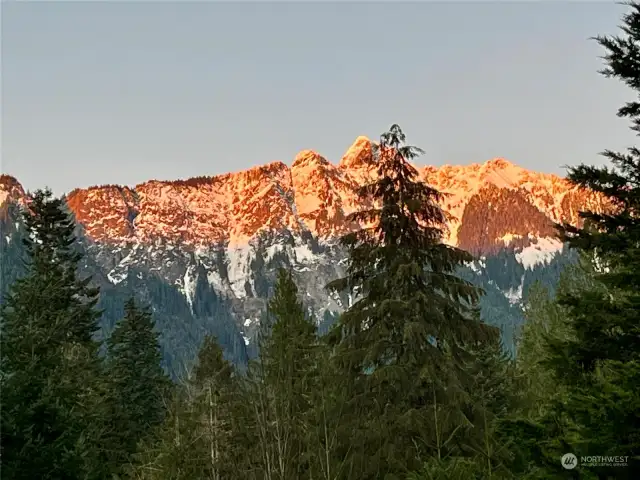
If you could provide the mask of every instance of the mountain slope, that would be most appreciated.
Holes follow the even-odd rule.
[[[350,302],[350,298],[328,297],[323,285],[342,274],[345,256],[335,242],[341,234],[359,227],[346,221],[348,214],[362,207],[355,194],[356,187],[376,175],[372,157],[372,142],[360,136],[336,165],[310,149],[298,153],[290,167],[279,161],[235,173],[177,181],[149,181],[134,187],[106,185],[74,190],[65,197],[81,228],[84,247],[88,253],[86,269],[103,288],[102,306],[106,308],[103,335],[107,335],[120,311],[124,297],[133,292],[152,306],[163,334],[167,362],[175,373],[184,370],[205,332],[222,335],[227,355],[242,364],[253,351],[252,340],[271,291],[277,267],[291,267],[310,312],[325,326]],[[419,167],[421,179],[447,194],[443,206],[451,216],[447,241],[484,258],[462,271],[489,292],[483,302],[483,312],[490,322],[500,325],[507,338],[522,320],[518,303],[526,293],[527,279],[538,276],[552,284],[556,265],[572,259],[553,236],[553,222],[579,223],[578,210],[606,208],[606,201],[593,193],[576,188],[560,177],[527,171],[501,158],[467,166]],[[2,226],[3,276],[5,285],[15,278],[19,269],[8,258],[19,258],[18,226],[15,221],[16,206],[24,205],[25,193],[16,179],[5,175],[0,177],[0,220]],[[536,273],[542,269],[551,272],[547,276]]]

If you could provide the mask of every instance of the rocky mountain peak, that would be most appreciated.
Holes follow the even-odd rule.
[[[326,166],[330,164],[325,158],[318,153],[312,150],[301,150],[296,156],[291,166],[292,170],[297,168]]]
[[[18,204],[24,204],[25,192],[21,184],[15,177],[1,173],[0,178],[0,220],[3,220],[7,218],[7,213],[9,210],[9,205],[13,203]]]
[[[372,153],[372,149],[373,143],[367,136],[359,136],[345,153],[339,163],[339,167],[346,169],[353,169],[368,168],[371,166],[373,158]]]
[[[306,231],[320,239],[330,240],[359,226],[347,222],[348,215],[362,206],[356,194],[357,188],[377,175],[372,163],[372,140],[360,135],[349,148],[336,166],[314,150],[303,150],[296,155],[290,167],[278,161],[232,173],[173,181],[150,180],[132,188],[115,185],[105,185],[73,190],[65,198],[90,239],[115,244],[155,243],[159,241],[197,246],[218,244],[231,245],[245,244],[263,232],[288,231],[292,233]],[[496,248],[497,239],[485,239],[475,245],[475,228],[468,225],[461,231],[462,224],[474,222],[472,212],[482,212],[481,216],[497,223],[502,216],[493,214],[491,208],[514,201],[514,209],[521,211],[525,203],[538,213],[534,231],[549,234],[549,225],[555,222],[579,223],[578,212],[586,208],[604,208],[606,202],[597,194],[579,189],[561,177],[526,170],[503,158],[495,158],[485,162],[462,166],[447,165],[418,167],[421,179],[446,194],[442,207],[452,216],[446,241],[476,251]],[[24,198],[24,192],[15,177],[4,175],[0,177],[0,204]],[[490,230],[501,238],[507,235],[526,235],[510,223]]]
[[[515,165],[507,159],[501,157],[497,157],[489,160],[484,163],[484,167],[488,170],[503,170],[513,168]]]
[[[4,174],[0,174],[0,208],[9,201],[17,201],[23,198],[25,194],[24,190],[22,186],[18,180],[14,177],[10,175]]]

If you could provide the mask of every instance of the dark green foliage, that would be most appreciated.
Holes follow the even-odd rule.
[[[0,219],[0,303],[5,298],[12,284],[26,273],[24,258],[25,250],[24,252],[23,237],[24,231],[20,213],[17,205],[10,203],[6,205],[5,217]]]
[[[122,317],[126,300],[132,296],[152,309],[162,353],[162,365],[174,381],[185,377],[194,362],[198,351],[206,335],[215,335],[224,349],[225,356],[235,364],[243,367],[247,361],[246,347],[231,312],[231,307],[224,299],[220,298],[208,283],[201,267],[198,272],[191,307],[183,294],[174,286],[154,274],[131,268],[126,279],[115,286],[109,283],[103,286],[99,305],[104,311],[101,321],[102,331],[101,338],[108,338],[116,320]]]
[[[167,404],[167,412],[163,426],[157,431],[153,438],[146,441],[141,444],[140,452],[135,456],[136,461],[131,468],[131,478],[150,480],[162,480],[166,479],[179,480],[190,480],[196,478],[207,478],[202,476],[204,472],[202,468],[203,458],[203,453],[201,449],[196,449],[193,444],[196,433],[196,420],[193,415],[192,405],[186,388],[174,389],[173,396]]]
[[[538,265],[534,269],[526,269],[522,283],[523,287],[523,302],[526,302],[530,291],[534,284],[539,284],[545,287],[553,297],[555,290],[560,280],[561,276],[566,270],[571,268],[579,262],[579,255],[578,250],[569,248],[566,243],[562,250],[556,254],[550,262]]]
[[[269,315],[261,338],[259,358],[252,367],[250,378],[255,405],[254,422],[260,434],[261,468],[282,480],[308,477],[313,460],[312,453],[308,450],[310,422],[314,412],[311,393],[318,386],[319,346],[315,325],[307,318],[290,271],[280,268],[273,296],[269,302],[268,309]]]
[[[112,437],[111,462],[117,467],[130,463],[139,443],[164,421],[166,403],[170,392],[170,381],[161,368],[161,357],[158,339],[150,312],[137,306],[133,298],[126,301],[124,316],[116,326],[107,342],[107,366],[106,370],[113,431]]]
[[[482,472],[489,478],[500,478],[509,474],[507,464],[510,459],[509,446],[497,433],[499,419],[504,418],[520,406],[519,383],[514,363],[499,341],[480,343],[471,349],[472,357],[464,367],[462,374],[466,377],[465,382],[468,395],[464,402],[463,411],[470,425],[465,429],[464,438],[460,445],[460,449],[466,456],[474,459],[477,464],[476,471]]]
[[[498,288],[504,290],[508,290],[514,286],[521,284],[525,271],[524,267],[516,258],[512,251],[504,249],[495,255],[489,256],[485,260],[487,276],[495,282]]]
[[[509,292],[516,295],[523,281],[518,280],[515,284],[511,284],[503,289],[498,288],[493,278],[490,277],[486,269],[476,266],[472,269],[466,266],[457,269],[457,274],[464,279],[483,289],[484,293],[481,297],[479,303],[481,318],[486,319],[487,323],[498,328],[506,348],[511,352],[516,351],[513,344],[518,330],[524,321],[522,311],[519,303],[510,301],[505,294]],[[514,262],[510,262],[511,268],[519,270],[523,267],[515,261],[515,257],[512,252]]]
[[[392,362],[415,361],[415,354],[422,358],[426,356],[440,357],[443,344],[452,349],[463,340],[480,338],[489,334],[490,329],[485,328],[472,317],[472,305],[479,301],[480,290],[456,276],[453,270],[473,258],[467,253],[442,243],[442,237],[446,219],[439,205],[442,196],[439,192],[417,180],[417,172],[408,162],[421,153],[419,149],[404,145],[405,136],[395,124],[389,132],[384,134],[376,151],[380,179],[361,188],[358,193],[364,202],[372,199],[379,204],[376,208],[355,213],[349,218],[354,221],[377,222],[375,226],[348,234],[341,241],[349,253],[347,276],[330,284],[328,288],[339,292],[348,290],[362,296],[341,318],[339,331],[342,336],[340,343],[344,348],[366,337],[369,342],[376,340],[380,342],[363,348],[353,348],[351,364],[361,369],[371,368],[382,369]],[[373,349],[372,355],[367,355],[366,349]],[[439,347],[429,341],[435,338]]]
[[[228,358],[238,364],[246,363],[247,357],[244,343],[227,304],[219,298],[208,284],[205,275],[201,273],[197,279],[192,311],[183,294],[176,288],[160,278],[154,276],[141,278],[138,290],[148,290],[148,302],[155,308],[157,329],[163,334],[161,340],[165,363],[174,378],[183,377],[192,364],[198,350],[206,335],[214,335],[224,347]]]
[[[76,248],[73,222],[67,213],[61,200],[53,198],[50,191],[35,191],[23,219],[26,230],[23,240],[26,256],[25,275],[12,284],[2,306],[1,384],[2,396],[2,472],[5,478],[93,478],[99,466],[93,463],[98,456],[103,417],[99,380],[101,372],[97,343],[93,339],[100,313],[95,309],[98,291],[88,287],[89,279],[79,279],[75,273],[81,257]]]
[[[168,402],[168,414],[162,427],[158,429],[154,438],[146,442],[146,447],[137,456],[137,463],[133,471],[134,478],[153,479],[178,479],[209,478],[213,479],[244,478],[240,473],[244,462],[242,446],[244,439],[241,435],[243,418],[240,386],[233,366],[223,358],[222,350],[213,337],[207,335],[199,352],[197,361],[188,380],[176,389],[172,400]]]
[[[637,478],[640,473],[640,353],[640,152],[634,147],[623,153],[607,151],[603,154],[612,162],[614,168],[583,165],[569,169],[569,179],[578,185],[604,194],[610,201],[613,209],[607,213],[581,212],[586,224],[581,228],[565,225],[560,228],[562,237],[573,247],[589,253],[595,267],[589,281],[579,289],[559,289],[557,296],[557,306],[563,314],[563,335],[542,335],[543,368],[548,368],[546,382],[553,382],[558,393],[552,394],[547,406],[540,415],[510,423],[512,437],[517,439],[519,466],[535,464],[538,475],[545,478],[559,477],[563,473],[558,458],[568,451],[578,456],[613,455],[628,457],[628,467],[592,466],[578,468],[577,476],[603,478]],[[597,37],[598,43],[606,49],[604,74],[621,80],[640,94],[640,4],[633,2],[623,20],[621,37]],[[618,110],[618,116],[631,118],[634,131],[640,132],[640,103],[633,101]]]
[[[351,463],[347,478],[395,478],[418,466],[420,456],[442,451],[442,439],[455,433],[454,423],[460,420],[461,412],[454,409],[440,415],[438,405],[446,408],[461,389],[451,366],[464,356],[463,344],[495,337],[494,330],[478,321],[473,311],[481,293],[475,286],[455,275],[455,269],[472,259],[469,254],[441,243],[447,217],[439,206],[442,195],[417,179],[417,171],[408,163],[422,151],[404,144],[405,138],[399,127],[395,125],[384,135],[373,153],[378,169],[378,180],[361,187],[358,193],[364,205],[373,203],[372,209],[353,213],[349,219],[373,226],[346,235],[341,242],[348,252],[347,276],[328,285],[329,290],[346,291],[359,296],[355,303],[341,315],[339,324],[330,334],[340,372],[350,379],[349,413],[354,417],[349,443],[355,447],[350,455]],[[435,408],[435,418],[429,414],[431,407]]]
[[[406,480],[483,480],[486,478],[483,474],[483,469],[476,460],[463,457],[449,457],[445,459],[439,459],[436,457],[431,457],[425,464],[420,471],[416,472],[410,473]],[[491,478],[500,478],[498,475]]]

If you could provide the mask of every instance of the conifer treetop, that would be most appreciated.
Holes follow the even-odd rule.
[[[580,216],[586,219],[585,228],[579,228],[566,224],[559,227],[561,236],[575,247],[596,252],[616,262],[617,253],[640,247],[640,225],[638,221],[640,217],[640,148],[633,146],[625,152],[606,150],[601,154],[610,161],[612,166],[601,166],[581,165],[568,168],[568,179],[575,184],[603,194],[612,201],[614,207],[613,212],[601,213],[590,211],[581,211]],[[640,5],[637,1],[625,4],[631,8],[623,17],[620,27],[622,34],[613,36],[598,36],[593,39],[605,49],[604,61],[606,66],[599,72],[606,77],[619,79],[635,92],[637,99],[626,103],[618,109],[617,116],[631,120],[631,129],[640,136],[640,74]]]

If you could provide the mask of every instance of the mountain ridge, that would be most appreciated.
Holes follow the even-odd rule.
[[[367,137],[359,136],[336,165],[313,150],[303,150],[295,156],[290,166],[279,160],[236,172],[171,181],[150,180],[131,187],[118,185],[101,185],[75,189],[65,195],[68,205],[88,237],[94,241],[113,244],[152,243],[159,239],[194,247],[213,244],[242,245],[264,232],[290,231],[296,233],[307,231],[321,240],[330,240],[359,227],[347,221],[347,215],[362,206],[355,194],[356,187],[376,176],[372,151],[373,143]],[[495,158],[485,162],[461,166],[450,165],[417,167],[420,179],[446,194],[442,207],[452,216],[445,241],[478,254],[497,251],[504,246],[504,238],[509,237],[513,245],[528,246],[530,235],[546,237],[552,235],[553,223],[579,224],[578,211],[586,209],[602,210],[607,204],[600,195],[576,187],[560,176],[526,170],[503,158]],[[0,178],[0,211],[9,200],[24,201],[25,192],[15,177],[4,175]],[[513,217],[514,209],[527,212],[524,224],[503,219]],[[479,219],[489,224],[489,238],[478,228]]]
[[[205,333],[216,334],[230,359],[243,364],[256,353],[255,339],[280,266],[292,270],[304,304],[323,332],[354,301],[350,295],[328,294],[325,284],[344,275],[346,253],[336,241],[341,234],[361,227],[346,220],[349,213],[364,206],[354,193],[359,185],[376,177],[371,140],[360,136],[336,164],[311,149],[299,152],[290,164],[271,162],[238,172],[171,181],[148,180],[135,186],[105,185],[74,189],[64,196],[79,225],[80,246],[86,253],[82,272],[101,288],[100,307],[104,309],[100,335],[106,339],[130,294],[151,307],[162,337],[165,362],[178,375],[192,360]],[[577,188],[560,176],[529,171],[501,158],[464,166],[418,166],[419,178],[447,194],[441,204],[451,217],[445,241],[474,253],[478,260],[460,268],[459,275],[483,288],[486,293],[481,300],[482,317],[500,328],[505,342],[513,348],[513,336],[523,321],[521,306],[533,281],[541,280],[552,289],[563,266],[574,259],[555,235],[554,222],[580,223],[579,210],[607,208],[602,196]],[[28,202],[25,191],[15,177],[1,175],[0,186],[0,248],[3,253],[0,286],[4,289],[22,274],[19,210]]]

